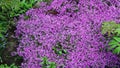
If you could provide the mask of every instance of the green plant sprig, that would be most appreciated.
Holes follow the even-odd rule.
[[[43,57],[42,59],[42,63],[40,64],[42,64],[42,68],[56,68],[56,63],[54,62],[49,62],[47,57]]]

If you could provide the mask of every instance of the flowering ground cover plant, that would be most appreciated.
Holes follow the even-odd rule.
[[[120,8],[120,3],[116,0],[111,0],[107,1],[101,0],[54,0],[50,3],[41,3],[40,8],[38,8],[34,9],[34,8],[27,11],[25,15],[21,15],[17,24],[16,28],[18,29],[14,32],[16,32],[16,36],[19,40],[19,46],[18,46],[16,54],[23,57],[24,61],[21,65],[21,68],[120,68],[120,58],[116,55],[109,51],[106,51],[106,45],[107,47],[109,41],[105,39],[101,32],[101,27],[103,22],[114,21],[118,24],[120,22],[119,17],[120,11],[119,6]],[[25,16],[29,16],[29,18],[25,19]]]

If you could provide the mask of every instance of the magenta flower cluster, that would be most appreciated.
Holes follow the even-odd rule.
[[[109,21],[114,21],[118,23],[120,22],[119,18],[120,12],[120,2],[117,0],[54,0],[49,4],[45,3],[41,3],[41,7],[36,9],[30,9],[30,10],[26,12],[26,14],[20,16],[20,19],[17,24],[16,36],[18,37],[19,41],[20,42],[18,47],[17,50],[18,55],[23,57],[25,61],[21,64],[21,68],[42,68],[41,64],[42,60],[41,59],[46,56],[50,62],[55,62],[57,66],[57,68],[103,68],[112,67],[119,68],[120,66],[120,59],[109,51],[106,51],[107,42],[101,33],[101,26],[102,22]],[[68,52],[65,54],[59,55],[54,52],[53,48],[58,45],[58,42],[61,46],[63,50],[64,49]],[[25,19],[25,15],[28,16],[31,17],[26,20]]]

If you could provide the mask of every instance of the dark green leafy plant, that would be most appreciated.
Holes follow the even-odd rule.
[[[42,68],[56,68],[56,66],[55,62],[49,62],[47,58],[48,57],[44,57],[43,56],[42,61],[41,65],[42,63]]]

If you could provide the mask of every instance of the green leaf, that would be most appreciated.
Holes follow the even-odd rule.
[[[120,36],[120,28],[117,28],[114,32],[114,33],[118,33]]]
[[[1,21],[6,20],[7,20],[6,17],[0,14],[0,20],[3,20]]]
[[[63,50],[62,50],[65,55],[67,52],[65,49]]]
[[[120,44],[115,40],[111,40],[109,43],[109,45],[113,45]]]
[[[113,37],[113,39],[114,39],[118,42],[120,42],[120,37]]]
[[[111,50],[115,48],[116,47],[118,46],[116,45],[112,45],[112,47],[111,45],[109,49]]]
[[[113,38],[109,43],[110,48],[108,49],[113,50],[113,53],[118,54],[120,53],[120,45],[119,41],[120,43],[120,38],[118,37],[113,37]]]
[[[47,57],[43,57],[43,59],[42,59],[44,63],[47,63],[48,60]]]
[[[60,51],[59,49],[58,54],[58,55],[62,55],[63,54],[61,49]]]
[[[4,35],[0,33],[0,38],[4,38]]]
[[[51,65],[47,68],[56,68],[56,66],[55,62],[50,62],[49,64]]]
[[[47,66],[49,63],[47,57],[43,57],[42,60],[42,68],[47,68]]]
[[[56,66],[55,62],[49,62],[47,58],[48,57],[43,57],[42,60],[42,68],[56,68]]]
[[[120,47],[118,47],[114,49],[113,52],[113,53],[118,54],[120,53]]]

